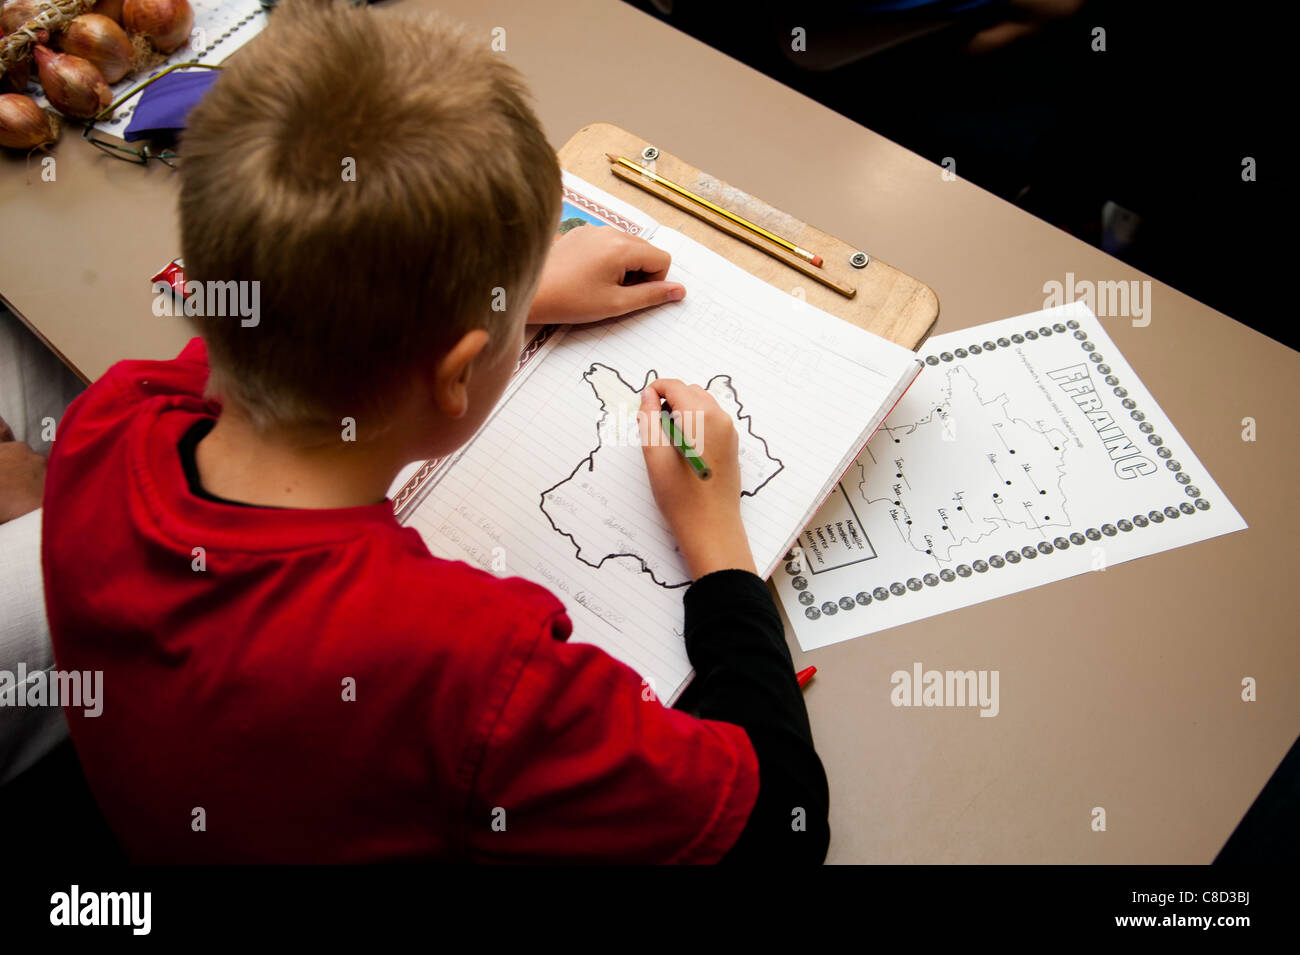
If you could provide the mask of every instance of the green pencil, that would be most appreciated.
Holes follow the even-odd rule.
[[[669,410],[661,410],[661,422],[663,429],[674,445],[682,453],[697,475],[702,479],[707,479],[711,477],[712,471],[706,464],[698,451],[689,443],[673,418]]]

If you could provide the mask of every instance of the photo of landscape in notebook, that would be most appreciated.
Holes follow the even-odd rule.
[[[676,230],[664,228],[643,213],[566,172],[563,223],[573,227],[615,227],[647,239],[672,255],[671,278],[686,285],[686,299],[592,325],[546,327],[529,340],[512,381],[488,420],[469,443],[449,458],[411,465],[389,491],[399,520],[417,530],[437,557],[466,561],[501,576],[521,576],[547,587],[564,602],[574,625],[573,639],[596,644],[640,673],[661,700],[673,701],[692,674],[684,649],[682,595],[690,578],[652,495],[634,422],[644,384],[661,376],[703,385],[734,418],[740,445],[743,516],[759,574],[767,577],[922,368],[914,352],[841,320],[759,279]]]

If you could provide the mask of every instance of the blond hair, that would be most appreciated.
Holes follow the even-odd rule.
[[[211,388],[262,425],[337,425],[342,416],[379,418],[411,385],[412,377],[470,329],[486,328],[499,348],[515,303],[531,289],[557,228],[561,198],[559,164],[529,104],[522,77],[479,37],[437,15],[379,12],[345,3],[286,0],[271,13],[269,27],[235,57],[191,115],[182,143],[180,215],[186,279],[202,282],[259,282],[260,315],[255,325],[212,315],[199,320],[213,372]]]

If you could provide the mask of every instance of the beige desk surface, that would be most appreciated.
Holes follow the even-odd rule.
[[[1134,329],[1126,319],[1104,319],[1107,330],[1250,525],[1248,531],[1111,568],[805,655],[789,637],[797,665],[817,664],[820,673],[806,694],[817,742],[832,784],[832,862],[1210,862],[1300,730],[1300,651],[1296,573],[1300,515],[1296,504],[1300,355],[1161,284],[1153,283],[1151,326]],[[550,140],[558,149],[578,127],[600,119],[620,124],[931,284],[943,304],[937,334],[1041,308],[1044,282],[1054,279],[1126,280],[1145,276],[964,181],[942,182],[939,168],[615,0],[533,3],[499,0],[401,0],[441,7],[485,31],[505,27],[509,56],[530,78]],[[122,357],[172,356],[189,334],[175,320],[152,317],[148,277],[179,252],[172,173],[160,166],[145,170],[100,157],[73,135],[57,148],[57,182],[41,182],[39,165],[10,157],[0,162],[0,207],[8,236],[0,263],[0,294],[71,363],[91,378]],[[938,668],[995,668],[1001,670],[1001,715],[982,720],[972,711],[891,708],[887,675],[916,661]],[[1208,267],[1240,267],[1243,282],[1272,281],[1229,256]],[[1248,675],[1258,680],[1258,702],[1240,702],[1240,683]],[[1109,831],[1091,832],[1090,811],[1105,807]],[[1245,416],[1258,422],[1258,442],[1240,440]]]

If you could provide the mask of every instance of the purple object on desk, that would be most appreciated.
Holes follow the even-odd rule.
[[[203,96],[218,77],[219,70],[178,71],[164,76],[143,90],[124,135],[124,139],[129,142],[156,137],[161,133],[174,134],[185,128],[187,115]]]

